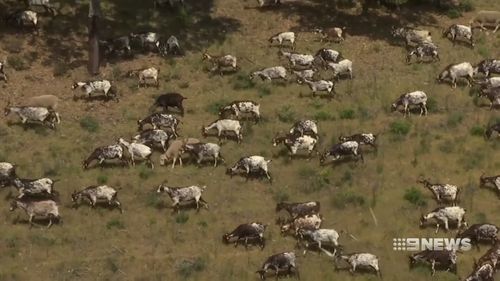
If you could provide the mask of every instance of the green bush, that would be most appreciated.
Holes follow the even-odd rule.
[[[347,207],[348,205],[359,206],[364,206],[366,202],[365,198],[361,195],[357,194],[352,191],[344,191],[334,194],[332,201],[332,206],[338,209],[343,209]]]
[[[256,83],[249,78],[248,75],[242,74],[238,74],[235,78],[233,84],[233,89],[237,90],[241,90],[248,89],[255,87]]]
[[[93,133],[97,132],[99,129],[99,124],[97,121],[97,120],[90,116],[85,116],[80,119],[80,126],[87,131]]]
[[[426,106],[428,110],[428,112],[437,112],[438,110],[437,102],[433,97],[429,97],[427,101]]]
[[[409,122],[402,120],[400,121],[395,121],[390,124],[390,132],[394,134],[395,135],[401,136],[405,136],[409,133],[411,128],[411,124]]]
[[[477,126],[473,126],[470,130],[470,134],[473,136],[476,136],[483,137],[485,133],[485,129],[483,127],[479,126],[475,125]]]
[[[144,180],[149,178],[154,174],[153,170],[145,166],[141,166],[139,173],[139,177]]]
[[[209,112],[213,114],[218,114],[221,107],[222,107],[228,104],[228,101],[224,99],[222,99],[213,102],[207,105],[205,109]]]
[[[175,219],[176,223],[181,224],[182,224],[186,223],[189,219],[189,215],[187,213],[183,212],[182,212],[177,215],[176,215]]]
[[[277,202],[281,202],[289,200],[289,195],[285,189],[278,189],[274,192],[273,197],[274,201]]]
[[[354,119],[355,117],[355,111],[352,109],[344,109],[346,110],[342,110],[339,114],[340,119]]]
[[[447,124],[448,126],[453,128],[460,124],[463,120],[463,113],[461,112],[452,112],[448,117]]]
[[[296,114],[291,107],[287,105],[280,108],[277,113],[278,117],[278,119],[282,122],[288,123],[295,122],[296,118]]]
[[[462,0],[459,7],[460,7],[461,10],[465,12],[469,12],[475,10],[475,8],[472,0]]]
[[[333,115],[328,112],[324,111],[319,111],[318,113],[317,111],[313,117],[315,120],[322,121],[333,120],[335,119]]]
[[[97,183],[100,184],[106,184],[108,181],[108,176],[106,175],[99,175],[97,178]]]
[[[299,188],[303,193],[307,194],[314,193],[329,187],[331,185],[329,177],[329,170],[326,169],[321,171],[308,167],[304,167],[298,170],[298,174],[301,181],[299,182],[300,186]]]
[[[449,18],[454,19],[458,18],[462,16],[461,12],[458,9],[452,8],[450,9],[446,12],[446,14]]]
[[[206,261],[202,258],[198,257],[192,260],[183,260],[179,265],[177,271],[180,276],[185,279],[191,278],[193,274],[198,273],[204,270],[206,266]]]
[[[487,46],[481,45],[479,46],[478,46],[477,50],[480,56],[481,55],[484,59],[485,57],[485,59],[490,57],[491,55],[490,49]]]
[[[417,188],[413,187],[410,187],[412,188],[406,190],[403,198],[407,201],[414,205],[421,207],[423,207],[427,205],[427,202],[425,201],[423,193]]]
[[[272,95],[271,94],[271,90],[266,86],[262,86],[258,87],[258,89],[259,97],[262,98],[266,96]]]
[[[22,57],[17,55],[12,55],[14,56],[9,56],[7,59],[7,64],[17,71],[19,71],[26,70],[30,68],[30,66]]]
[[[111,219],[106,225],[107,228],[110,229],[116,228],[117,229],[125,229],[125,225],[121,220],[117,219]]]

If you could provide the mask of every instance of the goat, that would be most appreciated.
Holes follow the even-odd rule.
[[[5,62],[0,62],[0,80],[4,81],[6,84],[8,81],[8,80],[7,76],[5,72],[5,66],[6,62],[4,61]]]
[[[410,268],[413,268],[416,264],[421,263],[429,263],[431,266],[431,276],[434,276],[436,269],[435,271],[436,264],[446,269],[446,271],[451,271],[455,273],[457,272],[457,265],[456,261],[457,261],[456,251],[452,250],[425,250],[420,252],[413,254],[409,256],[409,260]]]
[[[13,178],[12,183],[17,189],[19,193],[18,199],[24,198],[25,196],[34,197],[42,197],[45,195],[53,196],[58,194],[54,189],[54,185],[55,181],[49,178],[31,179],[27,179]]]
[[[120,145],[116,144],[118,145],[114,145],[102,146],[97,148],[84,160],[83,165],[84,169],[87,169],[93,160],[97,160],[100,166],[101,165],[102,165],[104,161],[109,160],[115,159],[117,158],[124,162],[123,155],[123,149]]]
[[[135,160],[136,158],[140,159],[144,159],[151,167],[151,169],[154,169],[154,165],[151,159],[152,153],[152,149],[149,147],[143,144],[134,142],[130,143],[126,141],[122,138],[118,138],[118,143],[126,147],[130,155],[132,165],[135,166]]]
[[[328,68],[330,68],[333,72],[333,78],[337,80],[343,75],[347,74],[351,80],[353,77],[353,70],[352,61],[347,59],[343,59],[336,63],[329,62],[331,63],[327,63]]]
[[[264,7],[277,6],[281,5],[281,0],[257,0],[258,3],[260,8]]]
[[[408,53],[406,57],[406,62],[410,64],[412,56],[416,56],[418,64],[419,63],[423,62],[423,57],[428,56],[426,57],[431,57],[432,61],[439,61],[440,59],[438,49],[436,45],[432,43],[424,43],[419,45],[409,52]]]
[[[9,23],[23,28],[28,27],[32,28],[37,34],[38,32],[38,17],[36,12],[29,10],[18,10],[6,16],[6,23]]]
[[[85,189],[78,191],[74,191],[71,195],[72,200],[75,205],[76,206],[81,198],[86,198],[89,202],[92,208],[94,208],[99,200],[108,202],[107,203],[109,207],[115,206],[119,209],[121,213],[123,212],[121,204],[117,198],[118,193],[115,189],[111,187],[106,185],[101,185],[97,186],[93,185],[85,188]]]
[[[305,119],[307,120],[300,120],[294,123],[292,127],[289,131],[290,134],[297,134],[301,136],[305,135],[309,135],[317,139],[318,139],[318,129],[317,122],[314,120]]]
[[[292,48],[295,48],[295,43],[296,37],[294,32],[281,32],[269,38],[269,41],[271,44],[276,41],[278,42],[280,47],[282,47],[283,43],[286,41],[288,41],[292,46]]]
[[[488,262],[482,264],[469,275],[464,281],[494,281],[494,274],[496,271],[495,267],[490,263]]]
[[[314,81],[310,81],[306,79],[302,81],[307,84],[311,90],[312,92],[312,96],[315,97],[317,91],[325,91],[327,92],[329,97],[333,99],[335,92],[335,87],[334,89],[335,84],[331,81],[322,80]]]
[[[426,107],[427,99],[427,95],[422,91],[415,91],[413,92],[402,94],[392,105],[390,110],[395,111],[400,106],[404,106],[404,116],[410,116],[411,112],[410,111],[410,106],[418,106],[420,109],[420,116],[427,115],[427,105]]]
[[[487,97],[490,102],[490,110],[493,110],[496,106],[500,105],[500,87],[488,88],[485,87],[481,88],[477,95],[479,97]]]
[[[45,11],[45,12],[49,13],[53,16],[55,16],[56,12],[55,8],[54,7],[50,2],[50,0],[24,0],[25,4],[29,7],[42,7]]]
[[[243,136],[241,131],[242,129],[240,122],[236,120],[226,119],[219,119],[206,126],[202,126],[201,131],[204,138],[208,135],[208,131],[215,128],[217,131],[217,136],[220,142],[221,138],[221,134],[224,133],[224,135],[229,132],[231,132],[236,136],[238,144],[242,142]]]
[[[166,56],[170,53],[171,53],[178,56],[183,54],[183,52],[181,48],[178,40],[175,36],[171,35],[166,41],[164,41],[160,39],[158,42],[158,48],[159,52],[162,56]]]
[[[453,206],[456,206],[458,202],[458,197],[460,190],[456,185],[436,183],[430,183],[429,180],[421,178],[417,180],[417,183],[423,184],[425,188],[429,189],[434,195],[438,203],[452,203]]]
[[[222,118],[225,112],[229,112],[233,114],[238,118],[240,115],[245,114],[251,114],[254,119],[256,123],[260,120],[260,104],[257,103],[253,101],[247,100],[244,100],[240,101],[235,101],[227,105],[220,108],[219,112],[219,116]]]
[[[289,155],[290,159],[296,154],[298,150],[307,150],[310,159],[313,151],[316,147],[317,139],[307,135],[301,136],[293,135],[289,135],[291,134],[281,137],[276,136],[272,141],[273,142],[273,146],[277,146],[278,144],[282,143],[286,146],[289,151]]]
[[[297,71],[293,71],[293,72],[297,77],[297,82],[298,84],[302,84],[304,80],[311,80],[313,79],[316,72],[315,70],[311,69],[307,69],[305,70]]]
[[[443,37],[444,37],[451,38],[449,39],[453,42],[453,46],[458,39],[459,39],[468,41],[471,46],[472,47],[476,46],[475,45],[473,30],[470,26],[463,25],[457,24],[453,24],[447,28],[443,33]]]
[[[270,81],[274,79],[281,79],[287,81],[287,72],[285,68],[281,66],[274,66],[276,67],[271,67],[267,68],[257,71],[252,72],[250,76],[251,81],[254,77],[259,76],[264,82],[264,80],[268,80]]]
[[[159,70],[153,67],[151,67],[146,69],[140,70],[133,70],[128,72],[129,76],[138,76],[139,79],[138,86],[139,89],[141,86],[147,86],[148,84],[148,80],[152,80],[154,83],[155,87],[159,88],[159,79],[158,81]]]
[[[42,107],[46,108],[50,110],[56,110],[58,106],[59,100],[60,99],[56,96],[52,95],[42,95],[38,96],[35,96],[30,98],[23,103],[25,106],[30,107]]]
[[[138,135],[137,135],[133,138],[136,142],[144,144],[151,147],[157,146],[161,146],[165,153],[167,149],[166,146],[168,144],[169,140],[175,138],[175,135],[172,135],[167,132],[163,130],[157,129],[150,129],[143,131]]]
[[[299,229],[299,236],[301,239],[305,239],[305,248],[303,254],[305,255],[309,246],[309,242],[307,240],[317,244],[320,250],[325,250],[321,247],[323,243],[324,244],[329,243],[335,247],[333,254],[334,256],[336,253],[336,249],[341,246],[338,241],[339,237],[338,232],[333,229],[315,229],[315,230],[304,228],[306,229]]]
[[[438,233],[439,229],[441,223],[443,223],[446,231],[450,230],[449,229],[449,221],[453,221],[457,222],[457,228],[460,229],[462,225],[467,227],[467,222],[465,221],[465,217],[466,209],[462,208],[458,206],[453,206],[449,207],[440,207],[435,209],[429,213],[421,216],[420,223],[420,227],[424,227],[425,222],[433,217],[436,221],[436,233]]]
[[[481,80],[477,80],[474,82],[482,87],[492,88],[496,87],[500,87],[500,77],[485,77]]]
[[[453,88],[457,88],[457,78],[465,78],[468,86],[471,88],[473,80],[474,70],[471,64],[467,62],[462,62],[464,63],[452,64],[448,65],[439,75],[437,78],[437,82],[443,82],[446,78],[450,78],[450,82]]]
[[[395,38],[404,40],[405,44],[407,47],[414,44],[418,45],[419,44],[426,42],[431,43],[432,41],[431,34],[429,31],[425,30],[419,30],[407,27],[403,27],[397,28],[393,26],[391,31],[391,35]]]
[[[355,141],[362,145],[369,145],[373,147],[375,149],[377,149],[377,143],[376,145],[377,136],[376,134],[368,133],[359,133],[361,134],[356,134],[348,136],[342,136],[344,135],[339,136],[338,140],[342,142],[351,141]]]
[[[231,177],[236,174],[238,170],[245,170],[246,174],[246,180],[248,181],[251,172],[252,173],[259,172],[264,174],[272,184],[272,179],[268,170],[268,164],[273,160],[265,160],[265,158],[261,156],[255,156],[248,156],[240,158],[232,167],[227,169],[226,173],[230,175]]]
[[[14,211],[16,208],[20,208],[24,210],[29,217],[30,228],[33,226],[34,222],[33,223],[34,218],[38,217],[47,218],[49,221],[47,228],[51,227],[54,220],[61,224],[62,220],[59,213],[58,206],[56,202],[52,200],[35,201],[15,200],[11,204],[10,211]]]
[[[332,49],[323,48],[319,50],[318,50],[315,55],[314,57],[320,58],[324,61],[328,63],[328,62],[335,63],[339,62],[343,57],[341,53],[337,51]]]
[[[145,118],[137,121],[139,131],[142,131],[145,125],[150,124],[154,130],[155,129],[166,128],[170,130],[174,137],[178,137],[178,125],[182,122],[178,118],[173,115],[169,114],[157,113],[153,113]]]
[[[463,231],[459,231],[456,237],[459,238],[468,238],[471,240],[471,244],[476,245],[482,242],[490,242],[493,246],[497,242],[499,233],[500,232],[500,228],[495,225],[487,223],[481,224],[473,224],[467,229]]]
[[[289,203],[283,202],[277,203],[276,208],[276,212],[278,212],[284,209],[285,210],[289,213],[293,220],[294,219],[298,217],[303,217],[307,215],[318,214],[320,210],[320,202],[318,201],[310,201],[308,202]]]
[[[138,46],[142,50],[151,51],[156,50],[160,53],[160,36],[158,33],[152,32],[142,32],[138,33],[130,33],[129,36],[132,41],[131,44],[135,41]]]
[[[500,133],[500,122],[497,123],[489,126],[488,126],[486,130],[485,131],[485,136],[488,140],[491,137],[494,132],[498,132],[497,133],[498,136]]]
[[[298,237],[301,229],[311,229],[316,230],[320,228],[322,222],[322,218],[321,215],[317,214],[314,214],[310,215],[306,215],[302,217],[298,217],[294,219],[290,222],[281,225],[280,229],[282,234],[286,234],[288,231],[293,230],[296,237]]]
[[[287,52],[280,50],[278,54],[287,58],[290,62],[293,68],[297,65],[302,66],[311,66],[315,58],[311,55],[306,54],[302,54]]]
[[[220,75],[223,75],[223,70],[228,69],[228,68],[232,71],[236,71],[238,68],[237,63],[237,59],[236,57],[232,55],[227,54],[229,55],[214,56],[204,51],[203,56],[203,60],[206,60],[213,64],[213,66],[210,70],[211,72],[218,71]]]
[[[485,26],[494,28],[493,34],[494,33],[500,28],[500,12],[498,11],[486,11],[482,10],[477,13],[476,18],[475,16],[473,20],[471,20],[471,25],[474,27],[478,27],[482,30],[486,30]]]
[[[275,254],[267,258],[263,264],[260,270],[256,271],[260,276],[261,280],[265,280],[267,272],[272,269],[277,280],[280,274],[290,275],[295,274],[299,279],[299,272],[296,265],[296,256],[294,252],[282,252],[284,253]]]
[[[486,59],[484,60],[483,60],[475,66],[473,71],[474,75],[478,74],[479,73],[483,74],[487,77],[489,77],[491,73],[496,74],[500,74],[500,60],[494,59]]]
[[[180,140],[176,140],[172,141],[165,153],[160,156],[160,165],[165,165],[167,161],[173,160],[172,161],[172,170],[175,166],[175,162],[176,163],[178,159],[180,163],[180,166],[182,166],[182,155],[184,151],[184,145],[189,144],[195,144],[200,142],[198,139],[194,138],[185,138],[187,139]]]
[[[220,152],[221,148],[219,145],[212,143],[199,143],[195,144],[185,144],[184,147],[185,151],[192,153],[197,159],[197,164],[200,165],[204,157],[212,157],[214,160],[214,167],[217,167],[217,162],[219,159],[223,162],[226,162],[225,161]]]
[[[7,116],[12,112],[16,113],[20,118],[22,124],[33,123],[40,123],[48,126],[53,129],[57,128],[56,127],[56,123],[60,123],[60,117],[58,113],[51,109],[43,107],[22,107],[10,106],[8,105],[4,111],[4,115]]]
[[[10,185],[15,178],[17,178],[16,169],[16,165],[8,162],[0,162],[0,188]]]
[[[498,195],[500,196],[500,175],[490,176],[486,177],[483,172],[483,174],[480,177],[480,182],[479,186],[482,187],[486,186],[489,184],[490,184],[495,188]]]
[[[342,142],[334,145],[328,150],[320,154],[320,165],[323,165],[328,157],[332,156],[334,161],[342,158],[346,156],[353,156],[357,159],[360,158],[364,163],[364,159],[359,143],[355,141],[348,141],[346,142]]]
[[[194,185],[185,187],[170,187],[165,184],[160,184],[156,192],[160,193],[164,192],[167,193],[172,200],[172,208],[178,211],[178,205],[182,203],[186,203],[194,201],[196,205],[196,209],[199,210],[200,208],[200,201],[208,210],[208,204],[202,197],[202,192],[206,190],[206,186],[198,186]]]
[[[248,244],[253,242],[260,246],[263,251],[265,244],[264,232],[268,226],[258,222],[252,222],[248,223],[242,224],[235,228],[232,232],[224,234],[222,238],[224,243],[230,243],[234,238],[234,247],[237,247],[238,243],[243,242],[245,248],[248,248]]]
[[[364,269],[369,269],[374,270],[376,274],[380,277],[382,277],[381,271],[379,265],[379,261],[377,256],[373,254],[369,253],[362,253],[342,254],[341,251],[337,251],[336,256],[326,250],[322,250],[329,256],[335,258],[335,265],[337,268],[337,260],[346,261],[350,266],[349,270],[352,275],[358,268]]]
[[[105,98],[109,100],[114,98],[117,103],[119,99],[114,86],[113,87],[109,80],[94,80],[96,81],[75,82],[72,86],[73,91],[78,88],[82,89],[85,93],[89,99],[91,98],[93,93],[103,93]],[[76,98],[76,96],[73,97]]]
[[[106,56],[113,56],[119,53],[124,55],[127,56],[131,56],[132,52],[130,44],[130,37],[128,36],[123,36],[115,38],[104,40],[99,40],[99,47],[103,50],[103,54]]]
[[[483,264],[487,263],[491,263],[494,269],[495,268],[496,269],[500,263],[499,264],[500,258],[500,241],[497,241],[483,256],[482,255],[478,261],[474,261],[474,269],[476,270],[480,268]]]
[[[345,27],[332,27],[330,28],[325,29],[321,29],[319,28],[315,29],[315,33],[319,34],[322,36],[321,41],[326,40],[334,41],[335,42],[339,43],[345,40]]]
[[[167,112],[169,107],[177,108],[180,112],[182,116],[184,115],[184,111],[183,102],[187,98],[178,93],[165,93],[167,94],[163,94],[156,98],[155,102],[153,103],[152,108],[160,107],[164,108],[165,112],[166,110]]]

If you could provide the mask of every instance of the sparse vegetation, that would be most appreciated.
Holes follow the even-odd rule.
[[[395,121],[390,124],[390,130],[392,134],[399,136],[405,136],[409,133],[411,128],[411,124],[406,121]]]
[[[111,230],[112,229],[116,229],[120,230],[125,229],[125,225],[124,222],[118,219],[113,219],[109,221],[108,222],[106,225],[107,228]]]
[[[187,279],[191,277],[195,274],[201,272],[205,269],[206,263],[205,259],[204,259],[200,257],[196,257],[196,258],[189,260],[182,260],[178,267],[177,271],[180,276],[184,279]]]
[[[357,206],[364,206],[366,202],[366,200],[363,196],[352,191],[348,190],[349,191],[343,191],[335,193],[332,200],[332,206],[335,208],[340,209],[344,209],[348,206],[356,207]]]
[[[470,134],[473,136],[483,137],[485,133],[485,129],[483,127],[479,126],[475,125],[477,126],[473,126],[470,130]]]
[[[80,126],[87,131],[93,133],[97,132],[99,129],[99,124],[97,120],[90,116],[84,116],[84,117],[80,119]]]
[[[344,109],[346,110],[342,110],[339,114],[339,118],[342,119],[354,119],[355,117],[355,111],[352,109]]]
[[[427,203],[422,192],[418,188],[414,187],[412,187],[406,190],[403,198],[407,201],[414,205],[419,207],[423,207],[427,206]]]
[[[295,122],[296,120],[296,114],[294,110],[293,110],[291,106],[283,106],[277,111],[278,118],[281,122],[290,123]]]
[[[13,56],[9,56],[7,60],[7,64],[15,70],[17,71],[21,71],[26,70],[30,68],[30,66],[25,60],[22,56],[16,55],[11,55]]]

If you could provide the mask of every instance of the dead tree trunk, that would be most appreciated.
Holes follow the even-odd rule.
[[[98,40],[99,42],[98,32],[99,34],[98,23],[99,18],[101,15],[100,4],[100,0],[89,0],[89,21],[88,25],[89,35],[89,53],[88,70],[89,74],[93,75],[97,75],[99,72],[99,66],[100,62],[99,53],[99,47]]]

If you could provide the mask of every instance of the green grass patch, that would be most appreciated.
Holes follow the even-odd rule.
[[[277,112],[278,119],[282,122],[287,123],[295,122],[296,118],[296,112],[288,105],[284,106],[282,106]]]
[[[341,111],[340,110],[339,117],[341,119],[346,119],[350,120],[355,118],[355,111],[352,109],[346,109]]]
[[[318,111],[320,112],[316,112],[313,117],[315,120],[322,121],[335,120],[335,117],[330,113],[326,111]]]
[[[30,67],[29,63],[22,57],[17,55],[12,55],[7,58],[7,64],[12,68],[17,71],[20,71],[29,69]]]
[[[405,136],[410,132],[411,128],[411,124],[408,122],[404,120],[397,120],[399,121],[395,121],[390,124],[390,132],[395,135],[400,136]]]
[[[221,107],[222,107],[228,104],[229,102],[225,99],[219,99],[221,100],[217,100],[209,104],[205,107],[206,111],[207,111],[213,114],[218,114]]]
[[[181,224],[182,224],[186,223],[189,219],[189,215],[187,213],[183,212],[182,212],[177,215],[176,215],[175,219],[176,223]]]
[[[483,137],[485,133],[485,129],[483,127],[477,125],[473,126],[470,130],[470,134],[473,136]]]
[[[332,200],[332,206],[335,208],[339,209],[343,209],[347,207],[348,206],[363,206],[366,204],[366,200],[363,196],[352,191],[342,191],[334,194]]]
[[[319,171],[316,169],[308,167],[303,167],[298,170],[298,175],[301,180],[299,183],[299,190],[305,194],[309,194],[323,190],[330,187],[329,171],[330,170],[326,169]]]
[[[407,201],[416,206],[423,207],[427,206],[427,203],[422,192],[417,188],[415,187],[411,187],[405,191],[403,198]]]
[[[80,127],[87,131],[88,132],[94,133],[98,131],[100,127],[98,121],[92,117],[90,116],[85,116],[80,119]]]
[[[106,225],[107,228],[110,229],[118,229],[120,230],[125,229],[125,226],[124,222],[118,219],[113,219],[109,221],[108,222]]]
[[[184,259],[186,260],[181,261],[179,265],[178,264],[177,273],[184,279],[189,279],[195,274],[204,271],[206,267],[206,262],[203,258],[199,257],[196,258],[191,260]]]
[[[233,82],[233,89],[236,90],[242,90],[254,88],[256,84],[253,80],[250,80],[249,76],[241,73],[241,74],[236,75]]]

